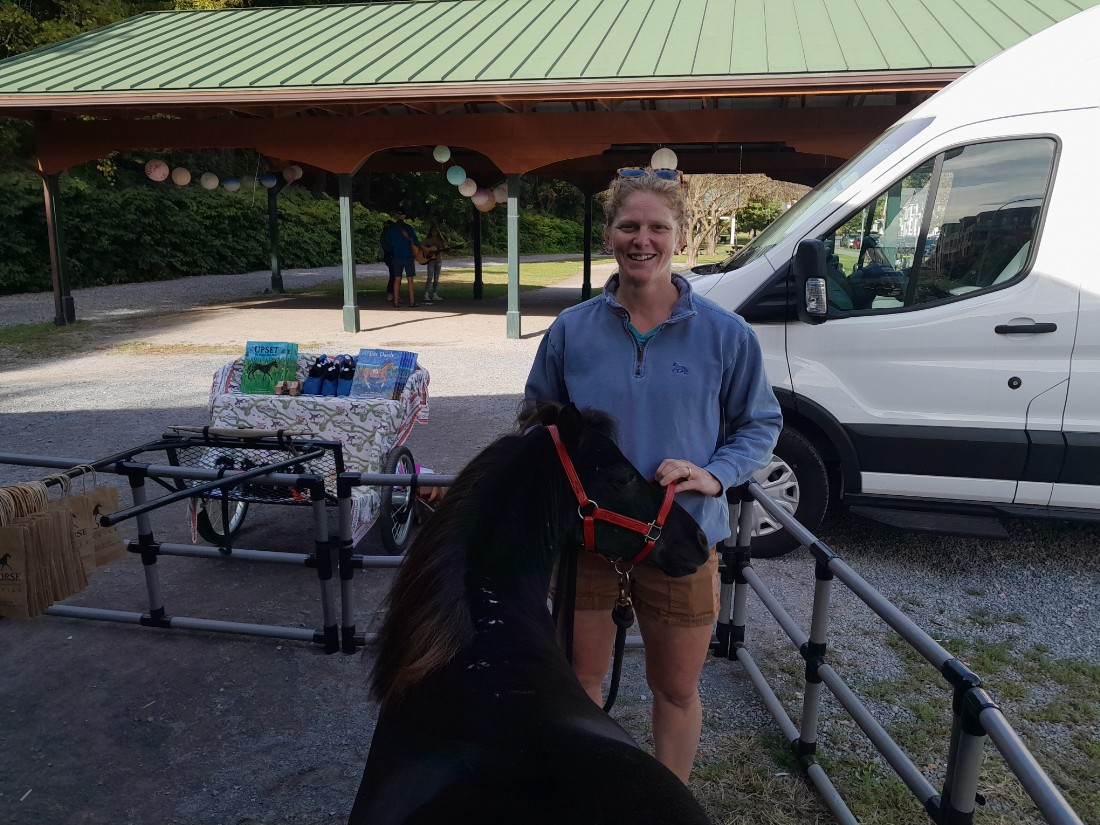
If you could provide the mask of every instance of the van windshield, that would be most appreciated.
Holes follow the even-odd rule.
[[[800,230],[802,218],[835,198],[844,190],[931,123],[934,118],[928,117],[904,122],[893,126],[798,201],[769,225],[751,242],[732,256],[714,267],[714,271],[730,271],[740,268],[762,256],[792,233]]]

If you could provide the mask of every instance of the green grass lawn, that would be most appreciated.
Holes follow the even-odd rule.
[[[578,260],[565,261],[521,263],[521,292],[553,285],[579,274],[582,268],[582,262]],[[469,298],[473,295],[474,268],[449,268],[445,266],[440,276],[439,293],[444,299]],[[507,264],[493,264],[482,266],[483,300],[507,296],[508,278]],[[388,279],[384,274],[356,278],[357,294],[365,297],[382,298]],[[295,290],[291,294],[314,296],[342,295],[343,286],[341,282],[333,281]],[[423,290],[424,274],[419,270],[415,281],[418,301]],[[593,257],[592,266],[614,262],[611,257]],[[402,284],[402,299],[407,299],[407,286]]]
[[[521,263],[520,292],[551,286],[581,273],[582,262],[578,260]],[[445,266],[440,277],[439,293],[445,299],[468,298],[473,295],[474,273],[473,268],[449,268]],[[502,263],[484,264],[482,269],[483,299],[489,299],[507,296],[507,265]],[[388,279],[384,274],[356,278],[356,293],[365,298],[382,298]],[[341,296],[343,289],[342,282],[333,281],[290,291],[291,294],[321,297]],[[699,264],[716,262],[726,259],[727,254],[716,254],[711,256],[701,255],[698,260]],[[593,266],[615,263],[611,256],[603,255],[592,259]],[[673,270],[685,269],[685,257],[675,256],[672,263]],[[423,272],[418,270],[416,284],[418,301],[423,289]],[[594,279],[594,287],[598,290],[604,281],[601,276]],[[407,300],[407,286],[402,284],[402,300]]]

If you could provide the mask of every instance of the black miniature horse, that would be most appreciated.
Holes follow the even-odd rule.
[[[557,556],[580,548],[584,531],[575,494],[553,444],[552,427],[538,425],[521,436],[504,436],[472,460],[456,480],[410,548],[388,596],[388,612],[378,638],[371,691],[382,707],[349,825],[389,825],[397,823],[479,823],[483,825],[584,825],[599,823],[700,825],[711,822],[681,780],[646,752],[584,693],[560,648],[547,606],[549,582]],[[557,405],[539,410],[540,425],[553,424],[587,496],[600,508],[640,522],[652,521],[661,509],[665,491],[642,477],[615,446],[607,416]],[[708,559],[707,540],[692,517],[670,499],[671,508],[648,560],[673,577],[693,572]],[[648,545],[645,537],[615,523],[594,523],[595,549],[610,560],[633,559]]]

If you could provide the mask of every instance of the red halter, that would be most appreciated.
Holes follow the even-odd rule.
[[[648,524],[612,511],[602,509],[586,495],[573,464],[560,438],[556,425],[547,425],[560,460],[578,502],[578,514],[583,521],[585,551],[595,552],[594,528],[596,520],[605,521],[641,534],[645,540],[645,545],[638,555],[628,561],[632,564],[639,564],[646,558],[659,538],[666,518],[671,509],[675,492],[675,484],[666,485],[663,502],[656,517]]]

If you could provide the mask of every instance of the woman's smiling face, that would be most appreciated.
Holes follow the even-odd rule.
[[[671,273],[671,257],[680,243],[680,234],[673,212],[661,196],[649,191],[638,191],[625,198],[609,229],[611,246],[619,268],[620,284],[630,281],[639,286],[657,279],[668,281]]]

